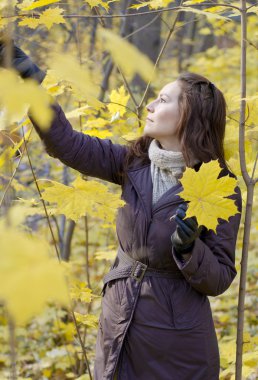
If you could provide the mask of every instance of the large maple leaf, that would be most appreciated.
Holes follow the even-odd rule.
[[[113,223],[115,218],[117,209],[124,206],[126,201],[121,200],[119,194],[115,194],[109,191],[107,186],[94,180],[88,181],[83,180],[79,175],[72,183],[72,186],[67,186],[52,180],[53,185],[46,188],[42,194],[43,199],[57,204],[56,210],[53,212],[56,214],[63,214],[68,218],[73,220],[76,222],[87,213],[89,215],[104,220],[109,223]]]
[[[218,218],[228,220],[230,216],[235,215],[238,211],[233,199],[226,198],[234,193],[234,190],[237,184],[237,179],[228,176],[224,176],[218,179],[219,174],[222,170],[217,160],[211,160],[210,162],[202,164],[198,172],[191,168],[186,168],[186,169],[180,181],[184,189],[180,194],[180,197],[189,202],[189,204],[186,215],[186,218],[196,216],[199,225],[203,225],[215,231],[218,224]]]

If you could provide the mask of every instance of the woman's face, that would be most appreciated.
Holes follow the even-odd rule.
[[[154,138],[159,141],[163,149],[177,151],[181,151],[180,143],[176,135],[176,128],[180,117],[179,112],[178,98],[181,92],[181,88],[178,81],[173,82],[169,83],[162,88],[159,94],[158,98],[153,101],[146,106],[148,113],[143,133],[144,136],[148,136]]]

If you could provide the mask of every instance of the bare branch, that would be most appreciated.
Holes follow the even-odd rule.
[[[246,8],[247,11],[253,7],[257,6],[258,4],[258,2],[256,2],[256,3]]]
[[[74,14],[68,15],[63,15],[64,18],[76,18],[80,19],[102,18],[100,19],[109,18],[117,18],[132,17],[136,17],[148,14],[154,14],[172,11],[181,11],[183,7],[184,8],[192,8],[195,6],[187,5],[182,6],[165,8],[161,9],[148,11],[139,13],[133,13],[120,15],[116,14],[112,15],[99,15],[101,14],[93,15],[78,15]],[[241,14],[241,8],[238,7],[230,4],[226,4],[221,3],[215,5],[217,6],[230,8],[238,10]],[[28,17],[32,15],[29,13],[22,13],[20,14],[2,17],[4,18],[23,17]],[[202,4],[198,4],[198,6],[211,6],[214,4],[208,3],[200,3]],[[36,18],[40,17],[40,14],[35,13],[34,16]]]

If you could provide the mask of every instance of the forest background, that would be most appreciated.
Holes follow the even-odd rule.
[[[163,85],[174,80],[181,71],[191,71],[207,76],[224,94],[228,105],[225,150],[227,162],[237,176],[243,199],[243,209],[236,250],[236,266],[238,273],[231,286],[226,292],[216,297],[209,297],[219,344],[221,363],[220,379],[255,379],[258,375],[257,321],[258,231],[257,192],[252,192],[258,173],[257,165],[258,129],[257,123],[258,83],[258,30],[257,25],[258,3],[254,1],[178,1],[156,0],[149,1],[47,0],[4,1],[0,5],[0,30],[15,41],[47,75],[40,90],[35,83],[19,81],[12,71],[0,70],[1,105],[0,122],[0,196],[0,239],[1,243],[0,292],[0,379],[92,379],[96,338],[101,299],[102,279],[114,260],[118,243],[115,228],[116,208],[122,206],[119,186],[84,176],[55,159],[48,156],[24,109],[26,102],[33,106],[43,129],[48,127],[50,118],[47,108],[46,93],[58,100],[75,130],[102,138],[110,138],[113,142],[124,144],[142,134],[146,115],[145,105],[155,97]],[[247,172],[253,181],[248,189],[241,167],[241,143],[239,139],[241,128],[244,133],[244,153]],[[242,376],[236,374],[236,347],[237,325],[243,340],[240,365]],[[239,306],[239,295],[242,291],[244,308]],[[246,48],[247,66],[242,67]],[[243,37],[244,22],[248,36]],[[247,97],[241,96],[246,86]],[[243,257],[243,240],[246,251]]]

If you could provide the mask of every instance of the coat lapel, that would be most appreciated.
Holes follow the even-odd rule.
[[[131,182],[135,189],[140,200],[146,216],[147,220],[151,220],[152,210],[152,195],[153,187],[150,170],[150,164],[147,164],[147,165],[132,169],[128,170],[128,176]]]
[[[150,163],[146,165],[135,168],[128,170],[128,176],[137,193],[140,200],[142,204],[146,217],[148,221],[152,218],[152,214],[155,213],[158,209],[163,208],[175,202],[176,203],[183,199],[177,194],[183,190],[181,182],[178,183],[163,194],[153,207],[152,204],[152,199],[153,185],[151,175]]]

